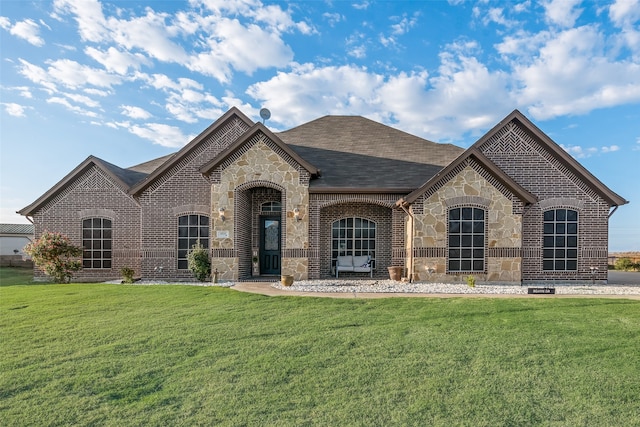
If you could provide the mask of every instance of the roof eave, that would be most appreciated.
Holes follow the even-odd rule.
[[[309,187],[309,193],[312,194],[406,194],[412,191],[412,188],[385,188],[381,187],[377,188],[347,187]]]
[[[522,124],[525,129],[529,132],[537,139],[543,142],[551,151],[555,158],[568,168],[593,189],[611,206],[619,206],[629,203],[628,201],[611,190],[596,177],[592,174],[574,158],[541,130],[522,113],[516,109],[507,116],[470,147],[470,148],[478,148],[494,135],[499,130],[512,120],[516,120]]]
[[[202,132],[155,170],[151,174],[131,188],[129,193],[135,196],[139,195],[143,191],[151,185],[159,177],[169,170],[191,151],[199,145],[199,143],[225,124],[230,120],[235,117],[245,122],[249,127],[255,123],[250,119],[236,107],[232,107],[224,114]]]
[[[526,204],[532,204],[537,202],[537,197],[526,190],[507,175],[485,156],[474,146],[472,146],[435,175],[419,188],[410,193],[396,202],[397,206],[406,206],[413,203],[432,186],[436,184],[440,179],[467,159],[471,157],[475,159],[492,175],[511,192]]]
[[[258,133],[261,132],[277,145],[313,176],[319,176],[320,170],[316,167],[304,159],[297,153],[293,150],[276,135],[263,124],[258,122],[233,143],[224,150],[217,156],[209,162],[199,168],[199,172],[205,175],[209,175],[213,170],[231,156],[235,151]]]
[[[112,173],[110,169],[104,165],[102,160],[92,155],[90,155],[81,163],[51,188],[31,204],[16,212],[19,214],[25,216],[31,216],[41,207],[47,202],[60,193],[75,179],[81,174],[85,172],[94,165],[98,167],[112,178],[122,189],[125,193],[129,190],[129,186],[120,178]]]

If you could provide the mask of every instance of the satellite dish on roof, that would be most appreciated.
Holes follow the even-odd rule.
[[[260,116],[263,120],[263,123],[271,117],[271,113],[270,112],[267,108],[262,108],[260,111]]]

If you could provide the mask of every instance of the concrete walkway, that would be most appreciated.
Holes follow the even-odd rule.
[[[560,294],[548,295],[512,294],[446,294],[424,293],[384,293],[378,292],[374,293],[324,292],[308,292],[281,290],[271,286],[271,283],[263,282],[240,282],[230,288],[242,292],[265,295],[266,296],[301,296],[323,298],[338,298],[347,299],[352,298],[370,299],[404,297],[427,298],[537,298],[607,298],[640,300],[640,295],[609,295],[595,294],[591,295],[587,294],[575,295]]]

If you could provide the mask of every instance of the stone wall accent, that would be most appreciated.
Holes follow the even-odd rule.
[[[292,162],[289,156],[284,156],[283,151],[264,134],[260,133],[251,139],[232,156],[230,161],[224,163],[212,174],[211,197],[211,212],[218,212],[220,208],[225,208],[225,222],[214,216],[212,234],[212,249],[234,249],[238,251],[239,259],[232,274],[234,279],[241,279],[251,276],[251,256],[257,244],[251,231],[255,226],[254,221],[257,215],[253,214],[253,189],[271,188],[281,193],[282,211],[281,216],[282,248],[283,256],[281,269],[295,269],[294,279],[307,278],[307,272],[300,272],[300,265],[306,265],[306,259],[290,259],[284,256],[287,249],[309,249],[308,231],[309,217],[306,209],[309,204],[308,175],[300,172],[300,166]],[[300,221],[294,220],[293,211],[297,208],[300,212]],[[229,237],[221,239],[216,237],[219,233]]]
[[[520,252],[522,233],[522,217],[514,212],[512,199],[504,193],[504,189],[498,189],[478,171],[479,165],[474,162],[468,164],[423,201],[419,209],[420,213],[414,213],[415,223],[414,246],[414,279],[447,282],[457,282],[459,275],[466,275],[470,273],[447,273],[447,219],[448,209],[460,206],[472,206],[486,209],[485,226],[486,239],[485,258],[485,272],[472,274],[480,280],[507,282],[520,282],[521,271]],[[491,248],[517,248],[510,257],[493,258]],[[409,249],[409,239],[407,239],[407,249]]]

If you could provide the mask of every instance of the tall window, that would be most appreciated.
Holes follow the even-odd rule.
[[[188,263],[187,256],[188,252],[199,240],[201,245],[208,250],[209,246],[209,217],[202,215],[186,215],[178,217],[178,269],[188,270]]]
[[[485,263],[484,259],[485,253],[485,210],[479,208],[469,207],[458,208],[450,209],[448,213],[448,270],[454,272],[483,272]]]
[[[577,270],[578,246],[578,212],[570,209],[556,209],[544,211],[543,248],[543,270],[566,271],[573,271]]]
[[[348,255],[355,256],[370,256],[371,266],[375,267],[376,235],[376,223],[366,219],[355,217],[350,218],[345,218],[334,222],[332,226],[332,265],[335,265],[338,256],[344,256]]]
[[[111,268],[112,262],[112,221],[104,218],[89,218],[83,220],[82,225],[83,247],[83,268],[90,269],[106,269]]]

